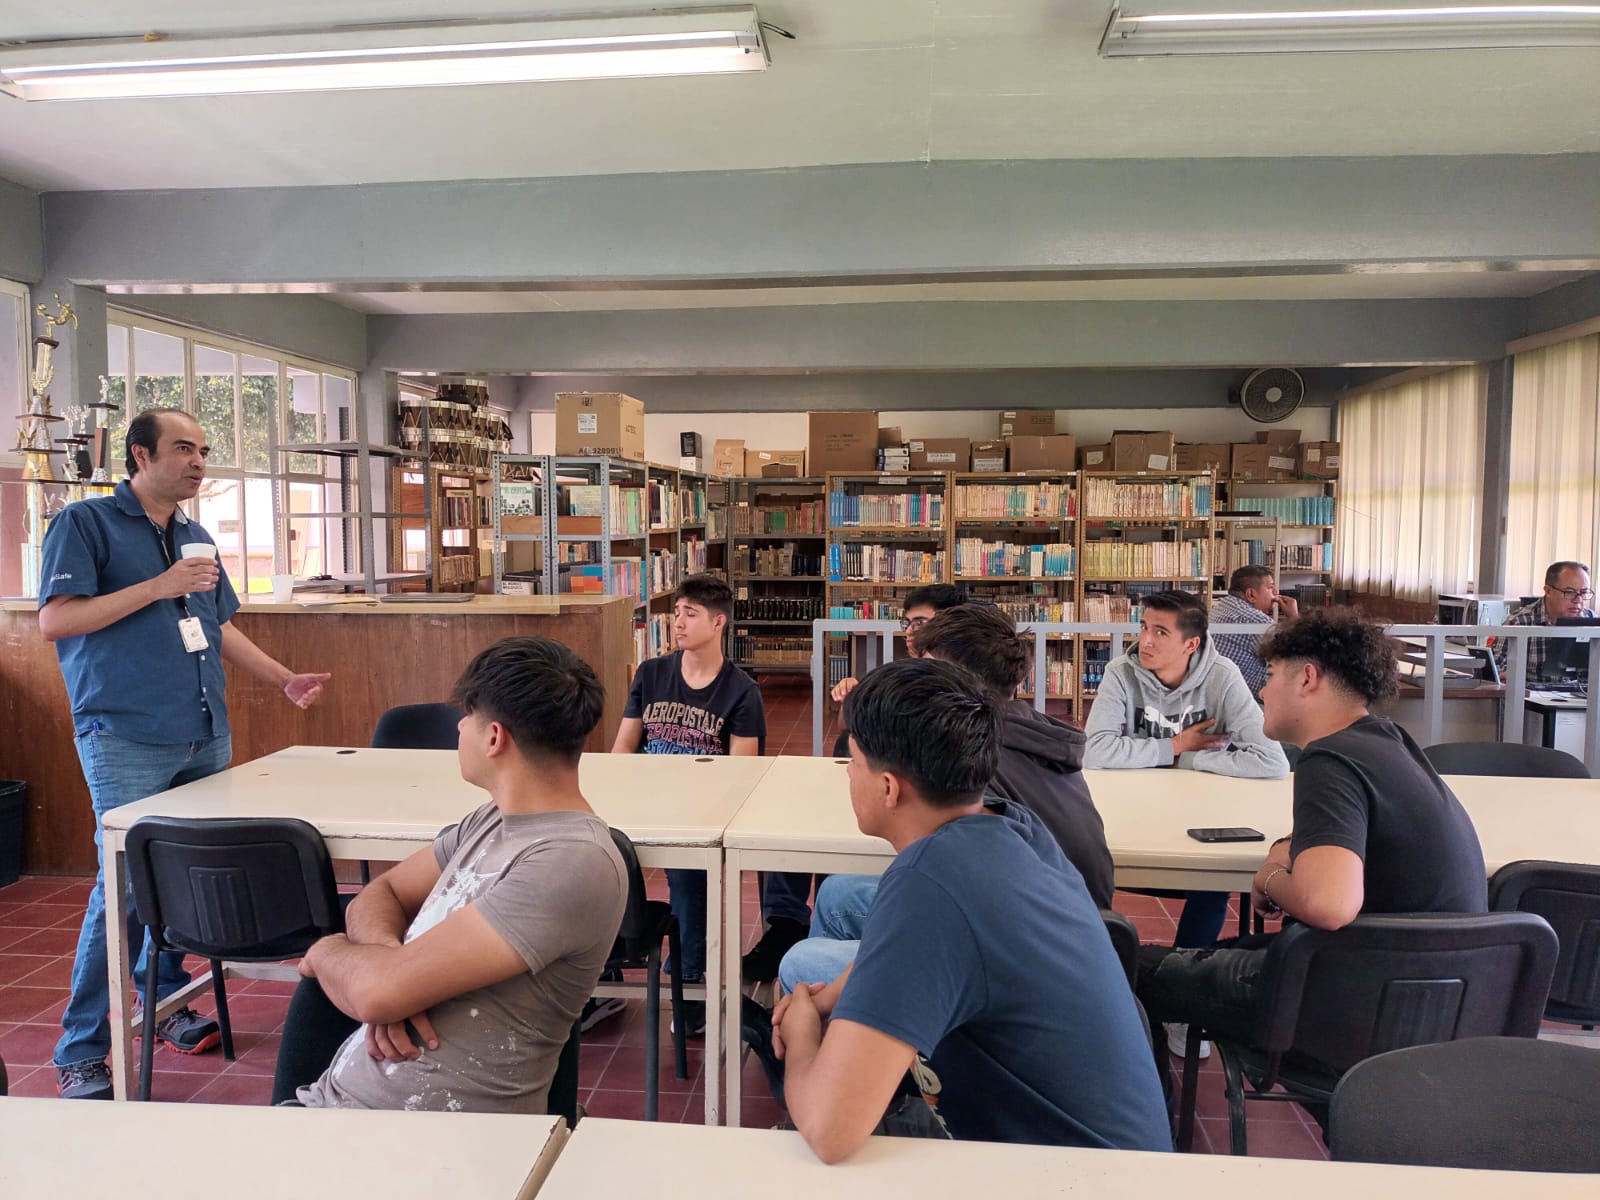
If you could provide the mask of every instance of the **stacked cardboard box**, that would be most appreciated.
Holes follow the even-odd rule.
[[[971,441],[964,438],[938,438],[934,439],[912,439],[908,443],[912,471],[949,471],[964,472],[970,470],[971,456]]]
[[[1070,471],[1074,469],[1077,455],[1076,439],[1071,435],[1055,434],[1047,436],[1014,436],[1008,439],[1010,470],[1014,472],[1039,471]]]
[[[619,393],[568,393],[556,394],[556,454],[572,456],[608,456],[640,461],[645,458],[644,405],[638,399]]]
[[[808,448],[805,469],[810,475],[821,476],[831,472],[869,472],[875,469],[878,444],[878,414],[873,411],[808,412]]]

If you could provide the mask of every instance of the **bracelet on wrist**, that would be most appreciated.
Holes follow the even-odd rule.
[[[1268,906],[1271,913],[1280,913],[1284,910],[1272,897],[1269,890],[1271,882],[1279,875],[1289,873],[1288,868],[1279,866],[1270,872],[1262,882],[1260,891]]]

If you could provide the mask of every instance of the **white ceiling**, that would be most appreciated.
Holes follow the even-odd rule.
[[[449,290],[329,293],[327,298],[362,312],[387,314],[538,313],[572,311],[721,308],[942,301],[1287,300],[1339,300],[1527,297],[1582,277],[1580,272],[1532,272],[1437,271],[1420,273],[1344,274],[1289,276],[905,284],[807,287],[659,289]]]
[[[268,186],[770,168],[846,163],[954,160],[1600,152],[1600,50],[1474,51],[1101,61],[1095,51],[1111,0],[764,0],[760,15],[795,32],[797,41],[770,37],[772,69],[760,75],[226,98],[29,105],[0,95],[0,176],[43,190]],[[469,0],[470,9],[441,0],[282,0],[269,7],[233,0],[147,0],[138,6],[58,0],[48,4],[0,3],[0,40],[154,31],[202,32],[272,26],[535,12],[637,10],[646,0]],[[1149,0],[1150,8],[1175,8],[1174,0]]]

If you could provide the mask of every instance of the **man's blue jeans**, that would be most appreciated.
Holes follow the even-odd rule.
[[[96,817],[94,838],[100,863],[83,921],[71,979],[71,996],[62,1021],[64,1033],[53,1054],[57,1067],[104,1060],[110,1052],[109,988],[105,925],[103,833],[100,820],[107,811],[221,771],[231,762],[231,738],[228,734],[192,743],[153,745],[129,741],[107,733],[96,722],[76,737],[76,745]],[[158,999],[166,997],[190,981],[179,954],[163,954],[158,967]],[[133,979],[142,985],[145,967],[144,929],[130,921],[126,935],[130,958],[138,956]],[[124,913],[131,912],[131,897],[124,897]]]
[[[798,943],[787,952],[780,965],[779,980],[784,993],[792,992],[800,983],[831,982],[854,961],[870,910],[881,880],[877,876],[831,875],[817,889],[815,909],[808,938]]]

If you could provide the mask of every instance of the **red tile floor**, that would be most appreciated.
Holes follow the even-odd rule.
[[[0,890],[0,1056],[7,1065],[13,1095],[50,1096],[56,1093],[51,1057],[67,995],[72,958],[90,882],[82,878],[31,876]],[[266,1104],[291,984],[253,980],[230,982],[229,993],[237,1060],[226,1064],[219,1052],[183,1057],[161,1047],[156,1056],[152,1091],[155,1100]],[[628,1011],[585,1034],[580,1069],[580,1100],[592,1115],[640,1119],[643,1115],[643,1004],[630,1004]],[[1250,1105],[1249,1141],[1252,1154],[1278,1157],[1327,1158],[1315,1123],[1295,1105]],[[768,753],[810,754],[810,681],[785,678],[761,681],[768,712]],[[659,1114],[664,1121],[701,1121],[704,1093],[703,1046],[690,1043],[688,1081],[675,1080],[670,1064],[670,1038],[663,1027]],[[1214,1058],[1202,1067],[1196,1151],[1227,1153],[1228,1136],[1221,1072]],[[1116,907],[1133,919],[1145,941],[1170,943],[1175,931],[1175,916],[1181,903],[1118,892]],[[770,1097],[759,1064],[751,1057],[743,1070],[743,1123],[753,1126],[772,1125],[784,1115]],[[746,946],[760,934],[759,907],[752,878],[746,885],[743,900]],[[666,889],[659,872],[649,872],[652,891]],[[194,1006],[209,1014],[214,1010],[208,997]]]

